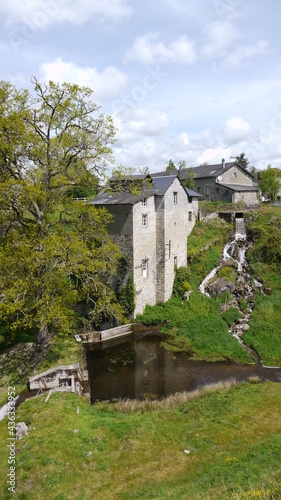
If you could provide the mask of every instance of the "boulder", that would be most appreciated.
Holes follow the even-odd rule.
[[[28,428],[25,422],[20,422],[16,424],[16,439],[20,440],[24,435],[28,433]]]
[[[211,297],[223,294],[229,292],[229,293],[233,293],[235,289],[235,285],[234,283],[223,278],[218,278],[208,285],[207,290]]]

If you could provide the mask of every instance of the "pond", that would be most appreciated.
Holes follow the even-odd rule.
[[[185,353],[175,353],[165,350],[160,343],[167,338],[157,330],[135,332],[135,333],[115,340],[92,345],[86,352],[87,363],[89,374],[89,388],[92,403],[101,400],[112,400],[122,398],[126,398],[142,400],[146,398],[162,398],[174,393],[184,391],[191,391],[203,385],[226,380],[233,377],[240,381],[245,380],[251,376],[259,376],[262,380],[281,381],[281,368],[264,368],[261,364],[253,365],[240,365],[229,361],[217,362],[191,361]]]

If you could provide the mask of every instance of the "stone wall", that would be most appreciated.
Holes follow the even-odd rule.
[[[249,192],[238,192],[234,193],[233,201],[234,203],[241,202],[245,203],[248,206],[255,206],[259,204],[259,202],[257,197],[257,193],[256,191],[252,192],[253,191]]]
[[[133,273],[136,292],[136,302],[135,315],[143,312],[146,304],[156,305],[156,275],[157,271],[156,256],[156,216],[154,200],[154,195],[146,199],[146,206],[143,206],[141,202],[135,204],[133,208]],[[143,228],[142,221],[142,215],[147,215],[147,225]],[[143,269],[143,266],[147,266],[146,270]]]
[[[164,198],[164,243],[165,247],[164,270],[165,281],[164,286],[164,301],[166,301],[170,298],[172,294],[175,272],[175,266],[179,267],[186,266],[187,260],[187,250],[188,220],[188,209],[192,210],[192,204],[188,204],[188,198],[185,190],[177,178],[173,183],[166,192]],[[174,203],[174,193],[177,192],[177,204]],[[157,272],[163,272],[160,268]]]
[[[248,172],[241,169],[236,166],[234,166],[222,173],[217,180],[221,183],[228,184],[249,185],[251,187],[253,182],[252,177]]]

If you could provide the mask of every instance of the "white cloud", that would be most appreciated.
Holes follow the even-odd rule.
[[[227,120],[224,126],[223,130],[223,134],[225,141],[229,144],[235,144],[248,139],[251,132],[251,125],[247,122],[241,118],[233,117]]]
[[[268,53],[269,49],[269,42],[264,40],[260,40],[254,45],[240,47],[226,58],[226,64],[232,67],[237,68],[248,62],[248,60],[256,56],[260,56]]]
[[[197,157],[197,163],[195,166],[202,164],[206,162],[209,164],[213,164],[220,163],[222,159],[223,158],[227,158],[231,155],[231,150],[228,148],[216,147],[218,148],[214,148],[206,149],[205,150],[202,154]]]
[[[202,48],[202,54],[208,59],[213,59],[220,58],[224,56],[226,51],[236,39],[240,37],[239,31],[237,29],[232,23],[228,22],[221,22],[217,21],[212,23],[205,28],[204,31],[206,33],[208,40],[206,44]]]
[[[197,58],[193,42],[187,39],[186,35],[181,36],[177,40],[166,45],[162,42],[157,42],[158,33],[148,33],[141,36],[136,39],[132,48],[127,53],[125,59],[126,61],[132,60],[139,61],[146,64],[153,64],[161,62],[167,62],[183,64],[192,64]]]
[[[94,91],[94,97],[103,102],[118,97],[125,87],[127,80],[125,75],[116,68],[112,66],[105,68],[104,71],[100,72],[95,68],[90,66],[85,67],[81,67],[71,62],[64,62],[61,57],[55,60],[56,61],[43,63],[40,68],[40,80],[48,81],[51,80],[60,83],[66,82],[91,87]]]
[[[48,25],[67,21],[73,24],[81,24],[95,16],[112,19],[113,20],[129,16],[132,11],[126,0],[93,0],[57,0],[11,0],[13,1],[0,0],[0,12],[6,16],[6,22],[10,24],[15,22],[19,22],[33,25],[36,29],[48,27]]]

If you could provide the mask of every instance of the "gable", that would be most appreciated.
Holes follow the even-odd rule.
[[[253,182],[253,179],[251,174],[241,167],[236,163],[229,168],[228,168],[223,171],[217,176],[216,181],[221,184],[232,184],[245,185],[252,186]]]

